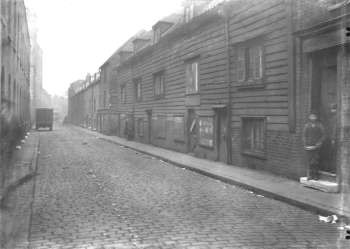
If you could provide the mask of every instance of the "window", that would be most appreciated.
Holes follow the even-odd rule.
[[[173,131],[174,140],[177,141],[182,141],[182,143],[185,139],[185,129],[184,116],[180,115],[182,116],[178,115],[180,116],[174,116],[173,118],[173,122],[174,126]]]
[[[1,78],[1,99],[5,98],[5,70],[3,66],[2,65]]]
[[[137,123],[137,132],[138,136],[143,137],[144,135],[144,119],[142,118],[138,118]]]
[[[165,92],[164,85],[164,73],[162,72],[160,72],[154,75],[154,96],[158,98],[164,97]]]
[[[157,27],[153,30],[153,42],[154,44],[158,42],[159,42],[159,41],[161,37],[161,30],[159,26]]]
[[[8,89],[7,87],[8,91],[7,93],[8,95],[8,100],[11,100],[11,76],[12,75],[8,74]]]
[[[156,119],[155,126],[155,133],[157,138],[165,139],[166,137],[166,116],[164,115],[158,115]]]
[[[199,144],[203,146],[212,147],[214,146],[214,118],[212,117],[199,117]]]
[[[107,96],[106,91],[104,91],[103,98],[103,106],[106,107],[107,101]]]
[[[124,86],[121,86],[121,103],[126,103],[126,85],[122,85]]]
[[[238,47],[237,52],[236,69],[237,81],[242,82],[255,83],[259,83],[263,76],[263,46],[255,44],[247,47]]]
[[[243,128],[242,136],[242,140],[243,152],[246,153],[256,155],[264,155],[265,151],[265,118],[257,117],[248,117],[246,118],[242,118],[242,130]]]
[[[193,61],[186,64],[186,94],[193,94],[198,92],[198,63],[197,61]]]
[[[103,71],[103,82],[106,83],[107,83],[108,79],[108,73],[106,68],[104,68]]]
[[[134,80],[134,81],[135,97],[136,101],[140,101],[142,100],[141,83],[141,78],[137,79]]]

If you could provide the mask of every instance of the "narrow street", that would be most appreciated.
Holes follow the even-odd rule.
[[[82,131],[72,127],[58,127],[52,132],[40,131],[40,154],[38,168],[39,175],[36,179],[35,196],[29,237],[31,249],[56,248],[97,248],[241,248],[345,248],[347,241],[343,239],[344,231],[337,230],[338,224],[319,223],[317,215],[281,202],[256,195],[248,191],[169,164],[159,160],[101,140],[97,136],[87,135]]]

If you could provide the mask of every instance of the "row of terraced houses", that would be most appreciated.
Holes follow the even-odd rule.
[[[30,57],[30,40],[26,8],[23,0],[0,0],[1,16],[0,14],[1,22],[0,27],[1,39],[0,43],[1,47],[0,51],[1,65],[1,69],[0,73],[1,77],[0,92],[0,105],[1,109],[0,118],[0,144],[1,158],[3,154],[3,150],[8,146],[9,140],[12,140],[13,136],[17,136],[18,134],[11,135],[9,130],[17,129],[16,134],[21,129],[21,133],[30,128]]]
[[[348,156],[350,124],[349,96],[350,92],[348,38],[346,34],[350,6],[347,1],[321,0],[241,0],[219,1],[208,0],[194,1],[189,0],[184,3],[183,12],[172,14],[154,24],[151,31],[139,31],[122,46],[102,65],[96,75],[73,83],[69,90],[69,120],[74,124],[88,127],[110,135],[114,135],[212,160],[243,167],[266,171],[297,180],[307,174],[308,167],[302,141],[302,132],[309,113],[317,113],[326,129],[327,139],[335,139],[337,145],[337,157],[328,157],[326,147],[320,168],[321,178],[336,184],[340,187],[349,183]],[[330,110],[337,107],[336,115]]]

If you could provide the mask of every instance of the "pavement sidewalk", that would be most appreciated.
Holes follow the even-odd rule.
[[[0,197],[6,196],[6,200],[4,206],[0,208],[0,217],[1,235],[0,233],[1,248],[27,248],[31,212],[34,195],[33,196],[34,186],[34,179],[30,178],[24,182],[19,182],[31,173],[36,171],[36,167],[38,155],[39,143],[39,133],[33,132],[28,135],[24,142],[20,144],[21,148],[15,151],[11,160],[8,164],[5,181],[4,188],[0,190]],[[10,192],[5,190],[11,188]]]
[[[346,219],[350,218],[350,193],[328,193],[309,188],[303,187],[299,182],[289,179],[264,172],[225,164],[220,162],[216,162],[198,158],[185,154],[137,142],[131,141],[115,136],[107,136],[100,133],[79,127],[75,127],[80,130],[104,140],[115,144],[124,146],[142,153],[150,155],[173,164],[208,176],[232,184],[241,186],[254,192],[261,195],[289,203],[310,211],[315,212],[321,215],[328,215],[335,214]]]

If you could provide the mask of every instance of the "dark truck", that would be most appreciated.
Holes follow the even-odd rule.
[[[53,109],[47,108],[40,108],[36,109],[36,130],[37,130],[42,127],[45,128],[49,128],[51,132],[52,131],[53,125]]]

